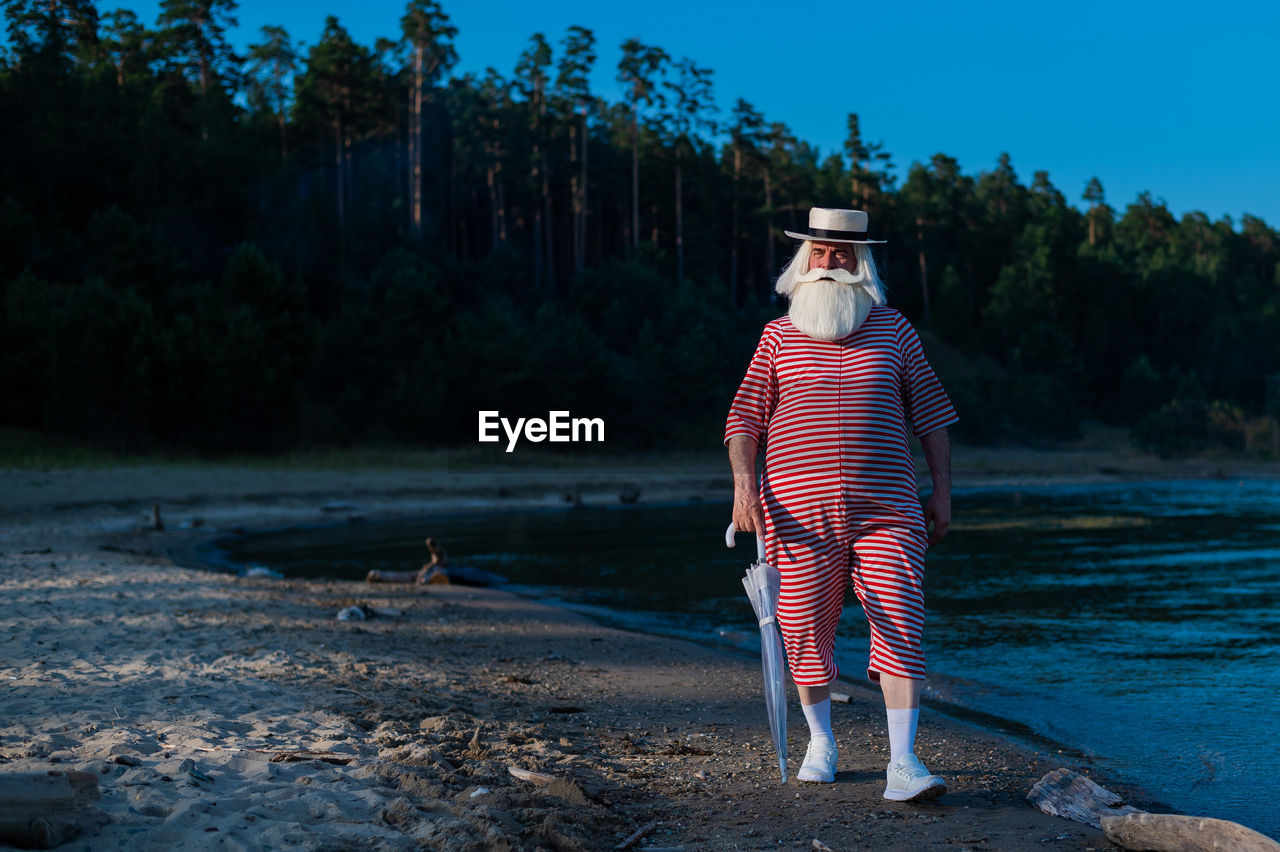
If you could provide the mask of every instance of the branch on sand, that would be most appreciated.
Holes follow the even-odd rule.
[[[1121,797],[1079,774],[1062,767],[1050,772],[1034,785],[1026,799],[1045,813],[1074,820],[1102,830],[1110,841],[1123,848],[1159,852],[1213,852],[1226,849],[1237,849],[1252,852],[1280,852],[1280,843],[1237,823],[1216,819],[1169,814],[1152,814],[1126,804]]]

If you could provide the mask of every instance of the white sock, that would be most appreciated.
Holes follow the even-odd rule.
[[[818,703],[811,705],[801,705],[810,729],[811,740],[819,740],[824,739],[834,743],[834,738],[830,718],[831,703],[829,698]]]
[[[917,729],[919,714],[919,708],[910,709],[887,709],[888,727],[891,751],[891,763],[897,762],[903,756],[914,753],[914,743]]]

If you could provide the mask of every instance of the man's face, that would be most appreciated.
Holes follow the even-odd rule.
[[[809,270],[839,268],[851,273],[856,274],[857,261],[854,246],[846,243],[834,243],[814,242],[809,260]]]

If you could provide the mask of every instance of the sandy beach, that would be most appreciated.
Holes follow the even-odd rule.
[[[833,849],[1110,849],[1100,831],[1039,813],[1024,802],[1032,783],[1058,765],[1093,772],[1059,753],[1033,748],[925,708],[917,751],[932,769],[948,778],[952,792],[928,805],[896,804],[880,799],[888,747],[879,696],[857,683],[844,686],[853,702],[833,709],[842,762],[836,785],[780,785],[760,696],[758,660],[691,643],[605,628],[581,615],[491,589],[243,578],[179,565],[192,545],[216,531],[520,505],[558,505],[570,491],[585,500],[616,500],[619,485],[639,486],[644,499],[729,499],[726,472],[712,460],[675,465],[454,473],[444,470],[308,470],[174,465],[0,471],[0,578],[6,604],[0,635],[0,772],[84,770],[99,778],[101,826],[60,849],[608,849],[655,822],[633,848],[810,849],[815,838]],[[1073,455],[1025,451],[957,453],[956,486],[999,482],[1239,475],[1256,465],[1198,461],[1175,463],[1083,450]],[[806,743],[798,707],[793,707],[789,743],[797,765]],[[335,614],[354,603],[377,610],[370,621],[338,621]],[[1100,780],[1143,807],[1161,795]],[[166,531],[148,530],[152,503],[161,503]],[[511,768],[550,777],[517,778]]]

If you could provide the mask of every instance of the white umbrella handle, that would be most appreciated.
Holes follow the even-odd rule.
[[[734,548],[736,543],[734,537],[737,530],[735,522],[731,521],[726,530],[725,537],[726,546],[730,548]],[[756,538],[756,542],[758,561],[762,562],[766,562],[766,557],[764,541],[763,537],[757,534]]]

